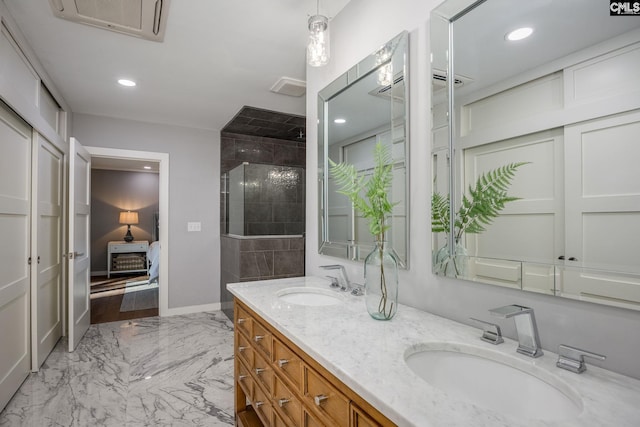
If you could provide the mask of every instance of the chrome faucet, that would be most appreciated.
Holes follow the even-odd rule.
[[[324,265],[319,267],[328,270],[339,270],[340,274],[339,282],[341,291],[348,291],[352,288],[346,271],[343,265],[334,264],[336,265]]]
[[[556,364],[557,367],[579,374],[583,372],[587,369],[584,361],[584,357],[588,357],[600,360],[605,360],[607,356],[605,356],[571,346],[560,344],[558,353],[559,358]]]
[[[517,352],[533,358],[539,357],[543,355],[533,309],[531,308],[518,305],[510,305],[489,310],[492,315],[503,318],[509,318],[514,317],[519,344]]]

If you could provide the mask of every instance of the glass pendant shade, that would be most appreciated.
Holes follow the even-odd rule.
[[[307,58],[309,66],[319,67],[327,64],[330,58],[329,45],[329,40],[328,17],[319,14],[310,17],[308,22],[309,34],[309,40],[307,50]]]

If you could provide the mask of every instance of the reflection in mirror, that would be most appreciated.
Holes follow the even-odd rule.
[[[393,180],[390,197],[391,203],[397,203],[390,219],[391,228],[387,233],[387,241],[393,248],[402,266],[406,268],[408,261],[408,168],[406,160],[409,145],[406,137],[408,92],[407,75],[408,35],[405,31],[364,59],[321,91],[318,98],[319,130],[318,140],[319,150],[319,176],[320,254],[362,261],[373,248],[373,237],[368,230],[368,222],[356,212],[348,198],[340,194],[328,167],[328,160],[353,164],[359,172],[366,176],[374,171],[373,154],[376,143],[380,142],[390,147],[393,159]]]
[[[640,67],[640,18],[633,16],[612,16],[596,2],[583,2],[534,0],[518,2],[518,7],[512,7],[512,0],[486,0],[460,9],[461,1],[448,0],[432,14],[433,130],[432,158],[434,175],[432,210],[440,200],[440,209],[451,215],[445,228],[432,222],[434,272],[485,283],[640,310],[640,168],[636,167],[640,154],[640,87],[633,79]],[[467,232],[455,240],[455,217],[473,198],[471,189],[487,173],[517,162],[526,162],[503,189],[512,198],[480,232]],[[511,42],[506,34],[525,25],[533,30],[529,37]],[[457,268],[445,270],[442,265],[446,257]]]

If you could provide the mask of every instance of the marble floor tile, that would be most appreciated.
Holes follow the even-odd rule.
[[[154,317],[92,325],[74,353],[68,353],[66,339],[59,342],[38,373],[31,374],[0,415],[0,426],[218,426],[234,425],[233,408],[233,324],[221,311],[160,318]]]

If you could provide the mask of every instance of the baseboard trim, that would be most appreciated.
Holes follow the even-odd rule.
[[[202,312],[217,311],[221,311],[221,303],[212,303],[210,304],[206,304],[190,306],[181,307],[173,308],[168,308],[166,312],[160,313],[160,317],[171,316],[189,314]]]

